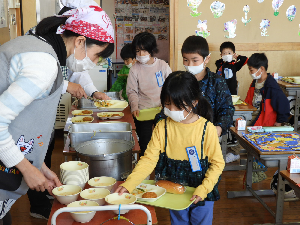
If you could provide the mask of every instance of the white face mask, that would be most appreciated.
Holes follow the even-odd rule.
[[[148,54],[149,55],[142,56],[138,56],[137,54],[136,59],[136,60],[140,62],[142,64],[146,64],[150,59],[150,55]]]
[[[127,65],[126,66],[130,69],[131,68],[133,64],[131,63]]]
[[[96,66],[96,64],[90,60],[91,59],[87,56],[86,43],[85,45],[86,57],[84,59],[80,60],[76,59],[75,56],[75,51],[76,47],[74,47],[74,54],[72,54],[67,58],[66,63],[67,66],[71,71],[76,72],[81,72],[87,70],[89,70]]]
[[[184,111],[186,110],[178,111],[172,111],[165,107],[164,108],[164,114],[169,117],[173,120],[177,122],[180,122],[186,119],[192,111],[192,110],[190,111],[186,117],[184,117]]]
[[[253,74],[251,74],[252,78],[257,80],[261,78],[262,74],[262,71],[259,76],[256,76],[256,74],[260,69],[260,68]]]
[[[224,62],[231,62],[233,59],[233,55],[223,55],[222,58]]]
[[[206,59],[206,58],[205,56],[203,63],[201,65],[197,66],[185,66],[184,64],[184,66],[186,70],[194,75],[196,75],[202,72],[204,68],[204,63]]]

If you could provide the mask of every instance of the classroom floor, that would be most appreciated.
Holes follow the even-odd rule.
[[[246,171],[224,171],[222,175],[222,179],[219,186],[219,190],[221,195],[221,199],[215,203],[213,225],[244,225],[268,223],[274,223],[274,219],[268,211],[253,197],[247,197],[232,199],[227,199],[227,191],[243,190],[243,178]],[[13,206],[11,210],[13,225],[46,225],[48,221],[40,219],[32,218],[29,214],[30,205],[26,194],[20,198]],[[64,157],[62,153],[63,145],[63,130],[56,130],[55,139],[56,137],[55,147],[52,158],[52,170],[59,175],[59,165],[64,161]],[[291,222],[300,221],[300,215],[299,211],[300,205],[300,201],[296,201],[292,202],[284,202],[284,213],[283,222]],[[273,175],[276,170],[275,168],[269,168],[266,173],[268,178],[260,183],[252,185],[254,189],[265,189],[270,188],[270,182]],[[156,208],[156,211],[159,225],[170,225],[169,213],[168,210],[160,208]],[[275,211],[276,205],[276,201],[275,197],[263,197],[264,201]]]

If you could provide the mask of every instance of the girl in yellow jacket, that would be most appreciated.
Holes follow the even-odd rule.
[[[212,224],[214,201],[218,200],[220,197],[217,187],[220,180],[220,176],[223,170],[225,165],[220,146],[216,128],[210,121],[212,120],[212,110],[210,105],[206,99],[202,96],[196,78],[189,72],[178,71],[170,74],[163,85],[161,95],[161,101],[165,114],[168,118],[159,122],[154,129],[152,137],[143,156],[131,174],[124,183],[117,188],[116,192],[121,194],[125,192],[131,192],[155,169],[155,173],[156,179],[164,179],[184,185],[196,188],[190,200],[195,202],[188,209],[178,211],[170,209],[171,223],[183,225],[188,224]]]

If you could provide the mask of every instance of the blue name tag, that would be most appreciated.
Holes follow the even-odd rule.
[[[156,76],[157,82],[159,87],[162,87],[164,83],[163,76],[162,77],[162,72],[160,71],[158,72],[156,72]]]
[[[197,152],[196,147],[194,146],[190,147],[187,147],[186,149],[189,159],[189,163],[190,161],[191,168],[193,172],[199,171],[203,171],[202,170],[199,158]]]

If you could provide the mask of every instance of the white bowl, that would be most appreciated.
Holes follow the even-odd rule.
[[[84,186],[89,179],[89,166],[87,163],[79,161],[67,161],[69,162],[65,162],[60,165],[60,172],[61,182],[64,184],[80,185],[83,189],[84,187]]]
[[[105,204],[105,197],[110,194],[110,191],[108,189],[102,188],[90,188],[83,190],[80,194],[81,198],[88,200],[91,200],[96,202],[101,206]]]
[[[108,204],[113,205],[120,205],[121,203],[121,209],[122,209],[122,205],[134,204],[135,203],[137,199],[134,195],[126,193],[124,193],[121,195],[118,194],[120,193],[114,193],[107,196],[106,196],[105,200]],[[128,212],[129,210],[120,210],[120,214],[124,214]],[[119,210],[112,210],[115,214],[119,214]]]
[[[111,177],[102,176],[100,177],[95,177],[89,180],[88,183],[90,186],[100,188],[104,188],[109,190],[110,192],[116,182],[116,179]]]
[[[96,213],[96,211],[79,211],[81,212],[70,212],[73,219],[77,222],[84,223],[88,222],[92,220]],[[66,206],[69,207],[82,207],[83,209],[84,210],[84,207],[91,206],[99,206],[99,204],[97,202],[88,200],[82,200],[80,201],[76,201],[71,203]]]
[[[56,197],[59,202],[66,205],[72,202],[76,201],[79,195],[82,190],[82,188],[76,185],[62,185],[62,186],[54,188],[52,191],[52,192]]]
[[[298,77],[293,77],[295,83],[299,84],[300,82],[300,76]]]
[[[238,101],[240,97],[241,96],[235,95],[231,95],[232,97],[232,102],[234,103]]]

